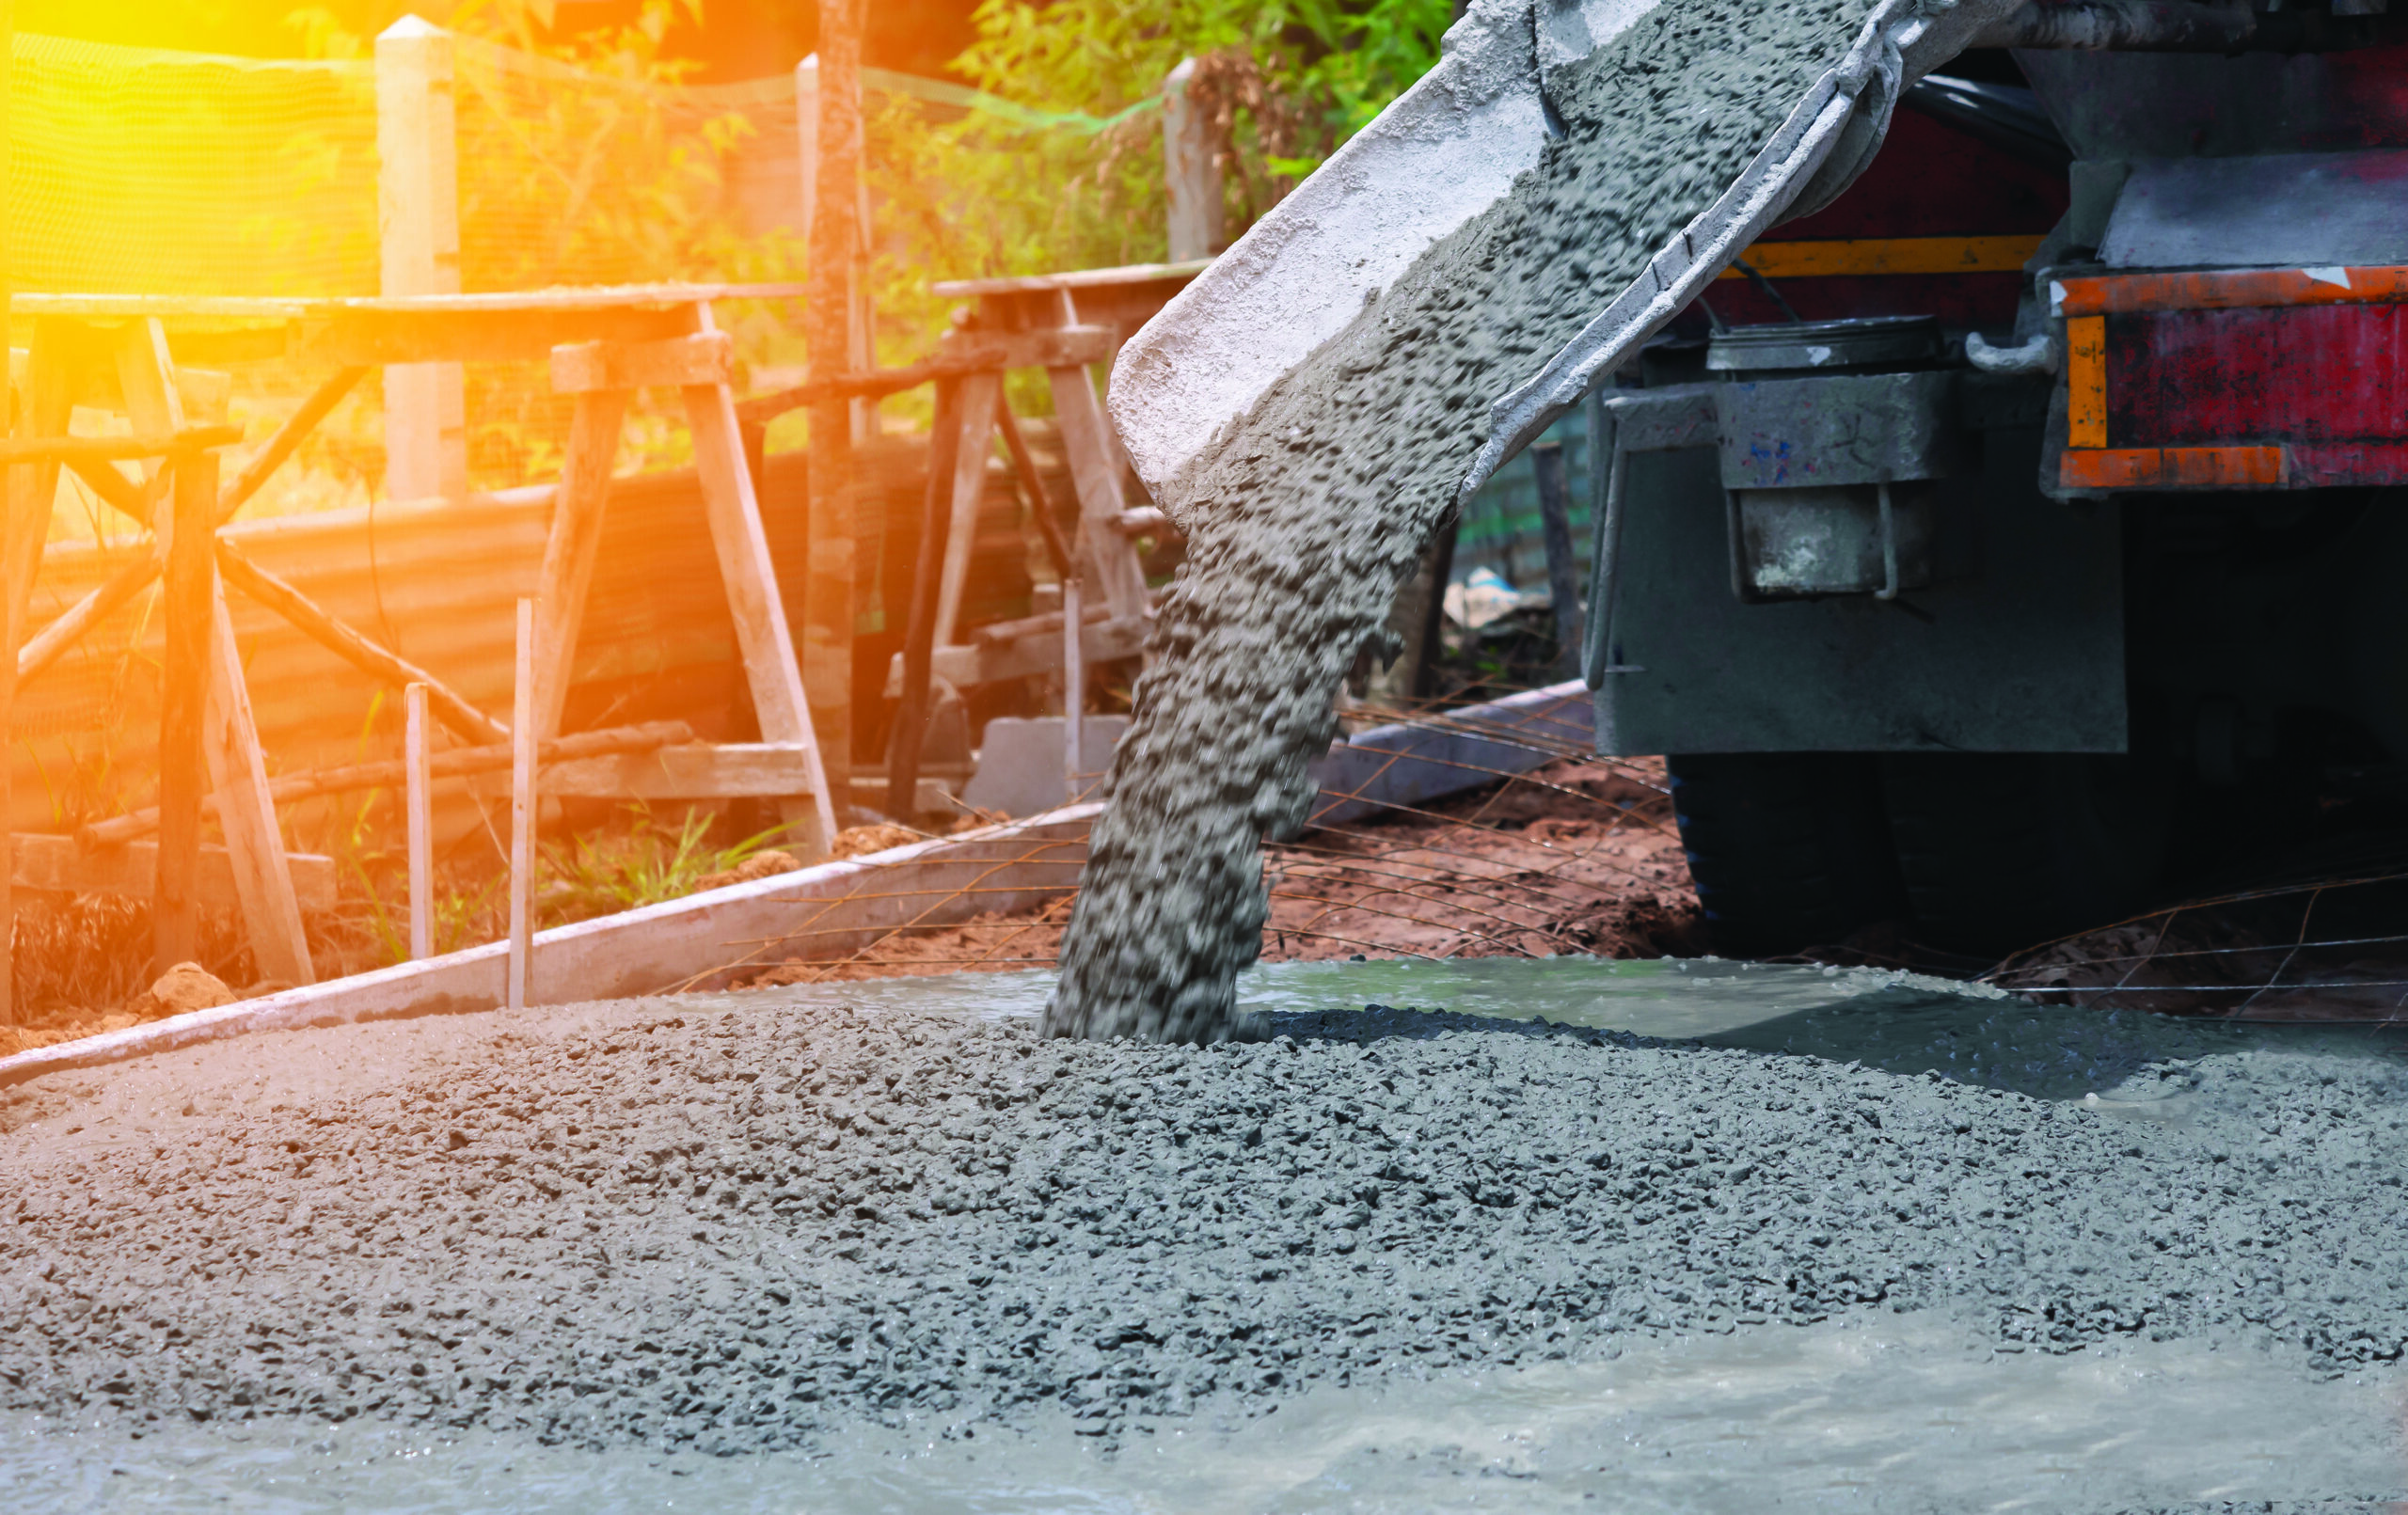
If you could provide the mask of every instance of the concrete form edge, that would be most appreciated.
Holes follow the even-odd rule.
[[[1087,802],[951,838],[928,840],[859,859],[828,863],[535,934],[530,1001],[561,1003],[657,993],[725,972],[752,946],[757,958],[808,943],[822,948],[869,940],[903,923],[953,923],[983,911],[1022,907],[1067,892],[1074,886],[1088,829],[1102,805]],[[506,946],[490,944],[0,1058],[0,1087],[243,1034],[495,1008],[503,1001]],[[1516,742],[1515,728],[1586,702],[1586,686],[1572,681],[1456,710],[1431,723],[1383,726],[1356,734],[1348,744],[1380,764],[1396,793],[1378,781],[1322,807],[1313,824],[1333,824],[1447,793],[1457,748],[1485,748],[1485,769],[1523,772],[1552,760],[1553,753]],[[902,888],[863,892],[859,886],[900,865],[913,866]],[[1486,781],[1495,774],[1463,767],[1459,789]],[[819,913],[798,920],[796,907],[815,905]]]
[[[536,934],[530,996],[542,1002],[571,1002],[659,992],[724,971],[746,956],[769,959],[780,946],[808,942],[824,947],[855,936],[866,940],[911,921],[951,923],[980,911],[1019,907],[1068,892],[1074,884],[1088,829],[1101,805],[1082,804],[956,837],[918,843],[863,858],[832,862]],[[0,1088],[60,1071],[90,1067],[252,1033],[496,1008],[502,1002],[506,945],[490,944],[0,1058]],[[914,866],[905,888],[864,892],[859,886],[906,863]],[[946,909],[948,903],[965,899],[970,907]]]

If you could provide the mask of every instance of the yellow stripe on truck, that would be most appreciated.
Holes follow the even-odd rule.
[[[1768,279],[1842,276],[1917,275],[2019,272],[2043,241],[2041,233],[2027,234],[1808,241],[1768,241],[1753,245],[1743,260]],[[1724,280],[1747,276],[1734,266],[1718,276]]]

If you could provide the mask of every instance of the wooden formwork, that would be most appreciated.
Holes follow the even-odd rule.
[[[1100,805],[1072,806],[1020,822],[700,893],[666,904],[538,933],[533,937],[529,992],[531,1003],[570,1002],[708,986],[752,963],[852,952],[895,930],[1037,906],[1071,892],[1085,858],[1087,834]],[[0,1059],[0,1086],[251,1033],[495,1008],[504,1002],[507,943],[496,943]]]

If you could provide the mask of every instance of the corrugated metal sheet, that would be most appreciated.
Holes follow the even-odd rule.
[[[450,683],[475,704],[508,717],[515,599],[532,592],[550,516],[548,488],[453,502],[414,502],[236,525],[227,531],[261,566],[293,583],[326,609]],[[684,718],[705,735],[742,739],[754,734],[695,476],[689,471],[620,480],[613,492],[579,647],[565,729],[656,718]],[[12,749],[18,828],[45,829],[152,801],[155,789],[160,640],[154,589],[114,616],[23,690]],[[272,774],[399,752],[399,700],[271,613],[233,592],[229,598]],[[900,639],[923,498],[927,446],[921,438],[884,438],[867,451],[858,560],[865,583],[879,581],[891,631],[862,636],[856,662],[879,673]],[[1027,613],[1029,589],[1018,499],[999,464],[991,467],[968,608],[982,621]],[[800,617],[804,553],[805,460],[794,452],[769,458],[762,489],[764,520],[790,616]],[[140,544],[67,545],[50,548],[35,595],[34,621],[43,623],[95,587]],[[1031,440],[1056,500],[1070,497],[1050,428],[1031,424]]]

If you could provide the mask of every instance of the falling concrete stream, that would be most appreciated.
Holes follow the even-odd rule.
[[[1873,972],[1559,959],[1538,963],[1277,965],[1242,982],[1269,1039],[1205,1048],[1042,1040],[1046,975],[979,976],[503,1012],[261,1035],[38,1081],[0,1096],[0,1484],[47,1507],[479,1508],[1212,1509],[1548,1507],[1751,1508],[1808,1488],[1828,1507],[2124,1508],[2255,1497],[2378,1499],[2408,1494],[2396,1426],[2408,1310],[2401,1062],[2369,1033],[2242,1028],[2052,1008]]]
[[[1562,128],[1506,198],[1421,252],[1402,276],[1269,388],[1163,504],[1186,533],[1186,561],[1162,608],[1129,732],[1117,749],[1075,912],[1062,943],[1062,987],[1046,1018],[1054,1034],[1209,1041],[1231,1034],[1235,974],[1255,959],[1267,909],[1259,843],[1302,826],[1317,789],[1308,771],[1335,734],[1333,700],[1487,439],[1487,406],[1524,383],[1732,183],[1813,83],[1855,42],[1874,0],[1663,0],[1621,8],[1629,23],[1581,60],[1546,70],[1545,89]],[[1488,0],[1462,25],[1531,36],[1528,8]],[[1284,233],[1269,221],[1255,233],[1275,250],[1232,249],[1230,259],[1273,258]]]

